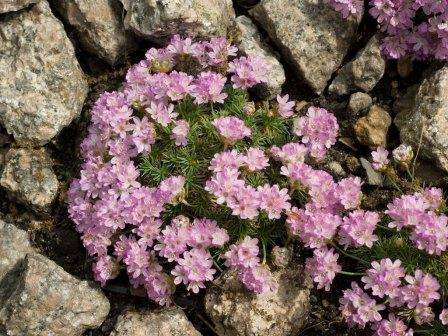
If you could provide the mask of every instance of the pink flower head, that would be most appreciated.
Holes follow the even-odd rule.
[[[268,183],[263,186],[259,186],[258,190],[260,201],[260,209],[266,211],[268,215],[269,219],[279,219],[281,215],[284,210],[289,210],[291,206],[290,202],[290,197],[286,188],[280,189],[278,185],[270,186]]]
[[[239,172],[232,168],[224,168],[223,170],[216,173],[210,180],[206,182],[205,190],[213,194],[216,198],[216,204],[223,204],[227,202],[232,199],[233,195],[241,188],[245,187],[245,182],[239,178]]]
[[[271,154],[275,159],[280,161],[285,164],[292,163],[303,163],[308,152],[308,148],[303,145],[298,143],[287,143],[280,148],[275,146],[270,149]]]
[[[259,212],[260,200],[260,196],[258,191],[254,188],[250,186],[243,186],[236,189],[231,197],[227,200],[227,204],[232,211],[232,215],[238,216],[242,219],[253,219],[258,216]]]
[[[355,16],[359,16],[363,11],[363,5],[365,3],[361,0],[328,0],[329,4],[337,11],[340,12],[343,18],[347,18],[351,15]]]
[[[427,209],[430,210],[436,210],[442,205],[443,199],[443,193],[442,189],[432,187],[434,188],[427,188],[422,191],[423,192],[416,193],[414,194],[415,196],[423,199],[427,204]]]
[[[279,286],[269,270],[265,265],[258,265],[251,268],[246,268],[242,270],[238,273],[238,277],[243,284],[251,291],[257,294],[260,294],[270,292],[276,292]]]
[[[165,127],[169,124],[177,117],[177,113],[175,112],[174,111],[174,105],[171,104],[167,105],[166,104],[162,102],[158,103],[152,101],[150,105],[146,110],[154,121]]]
[[[181,226],[177,226],[172,224],[167,226],[162,230],[161,234],[158,239],[158,243],[154,246],[154,250],[159,251],[159,255],[169,260],[169,262],[177,260],[187,249],[188,233],[188,227]]]
[[[225,262],[226,266],[233,268],[239,269],[252,268],[256,266],[259,262],[258,253],[259,253],[258,240],[257,238],[253,238],[246,236],[240,243],[236,244],[232,244],[229,249],[224,255],[226,260]]]
[[[198,248],[220,247],[224,245],[229,239],[229,237],[226,230],[218,227],[217,223],[218,222],[204,218],[202,219],[195,219],[192,226],[190,226],[188,232],[189,236],[188,245]]]
[[[388,320],[384,319],[378,323],[374,324],[375,336],[413,336],[413,330],[408,328],[405,323],[401,320],[397,318],[392,314],[389,314]]]
[[[138,153],[146,153],[150,152],[151,147],[155,142],[155,132],[154,125],[148,121],[147,117],[144,117],[140,120],[139,118],[133,117],[132,136],[132,140],[136,148]]]
[[[252,147],[247,150],[246,154],[243,158],[245,165],[249,171],[253,172],[256,171],[262,170],[267,167],[269,166],[268,159],[265,155],[263,150],[259,148],[254,148]]]
[[[209,170],[212,170],[214,172],[219,172],[224,170],[228,168],[233,168],[231,169],[237,170],[243,165],[244,161],[244,156],[243,156],[235,150],[227,151],[216,153],[210,163]]]
[[[207,72],[201,72],[198,76],[193,82],[191,90],[191,94],[195,99],[195,104],[212,103],[224,103],[224,99],[227,98],[227,93],[222,92],[226,82],[226,78],[220,74],[209,71]]]
[[[295,101],[289,101],[289,95],[287,94],[284,96],[277,95],[278,111],[279,115],[284,118],[288,118],[293,116],[294,114],[293,109],[295,105]]]
[[[219,66],[226,63],[228,58],[232,56],[236,56],[237,52],[238,52],[238,48],[232,45],[228,42],[226,38],[222,37],[212,37],[209,43],[205,45],[207,57],[207,63],[212,66]]]
[[[111,279],[115,278],[119,272],[119,268],[117,260],[108,255],[105,255],[98,258],[96,262],[92,265],[95,280],[101,283],[101,286],[105,286],[106,282]]]
[[[359,247],[364,245],[371,248],[374,242],[378,240],[378,237],[373,233],[379,221],[379,215],[375,212],[360,210],[355,210],[347,216],[343,218],[343,223],[340,228],[339,233],[339,242],[347,247],[350,246]]]
[[[385,309],[385,305],[379,304],[360,288],[356,282],[351,282],[351,289],[343,290],[343,296],[339,299],[340,305],[340,310],[343,317],[345,319],[349,326],[358,326],[363,329],[368,322],[378,322],[382,320],[382,318],[379,312],[380,311]]]
[[[413,156],[414,156],[413,151],[411,146],[405,144],[401,144],[401,145],[392,151],[393,158],[398,162],[401,163],[408,163],[412,160]]]
[[[362,183],[360,177],[349,177],[341,180],[337,185],[335,189],[335,196],[346,210],[356,209],[360,206],[362,193],[361,189]]]
[[[212,123],[216,128],[221,137],[223,137],[225,141],[231,144],[235,143],[235,142],[251,135],[251,129],[246,126],[242,120],[236,117],[231,116],[227,117],[222,117],[214,120]]]
[[[326,150],[336,143],[337,136],[339,127],[336,119],[333,114],[322,108],[310,107],[306,116],[300,118],[294,128],[294,131],[297,136],[302,136],[302,142],[308,146],[311,156],[321,160],[324,157]]]
[[[423,198],[412,195],[404,195],[399,198],[395,198],[392,203],[388,203],[385,213],[390,216],[393,220],[388,226],[392,228],[402,229],[404,227],[414,227],[420,222],[421,218],[425,213],[427,209],[428,205]]]
[[[380,260],[380,262],[375,261],[371,262],[372,268],[367,271],[366,276],[362,276],[362,280],[365,284],[364,289],[372,289],[372,294],[381,298],[387,296],[390,298],[395,298],[400,295],[401,280],[405,276],[405,272],[402,266],[400,260],[395,260],[393,263],[389,258]]]
[[[385,149],[379,146],[376,150],[371,153],[373,161],[372,166],[375,170],[382,170],[389,164],[389,160],[388,158],[389,152]]]
[[[173,176],[166,179],[161,182],[159,186],[160,191],[163,193],[164,199],[167,203],[173,203],[176,201],[176,197],[181,194],[184,188],[185,182],[185,178],[186,177],[178,175],[180,176]]]
[[[174,35],[166,49],[168,51],[173,54],[181,54],[179,55],[186,54],[191,54],[191,56],[194,52],[195,45],[192,41],[192,39],[188,37],[184,39],[179,35]]]
[[[426,213],[422,213],[418,222],[413,229],[411,235],[411,239],[420,250],[425,250],[429,254],[434,254],[438,255],[447,250],[448,244],[448,218],[444,215],[438,215],[431,211]]]
[[[192,90],[192,85],[193,77],[186,74],[182,72],[172,71],[169,76],[169,85],[166,94],[172,101],[176,101],[181,100],[187,96]]]
[[[401,294],[404,300],[407,304],[408,308],[414,308],[417,306],[429,306],[431,303],[440,298],[440,294],[438,292],[440,286],[438,282],[432,275],[424,273],[420,270],[415,270],[414,276],[408,275],[405,278],[406,282],[408,283],[402,290]]]
[[[188,122],[184,120],[178,120],[173,124],[175,125],[173,129],[172,130],[171,139],[174,140],[176,145],[179,146],[186,146],[187,144],[187,137],[190,127]]]
[[[444,325],[448,325],[448,309],[443,309],[439,316],[439,318],[442,324]]]
[[[236,59],[229,63],[229,72],[233,74],[231,78],[234,88],[243,89],[247,89],[264,82],[267,82],[268,78],[268,74],[270,69],[269,65],[260,57],[251,55],[247,57],[241,57]]]
[[[332,283],[337,273],[339,273],[342,269],[340,265],[337,262],[339,255],[333,251],[335,250],[326,248],[328,247],[323,247],[319,249],[315,249],[313,253],[313,257],[306,260],[306,270],[317,284],[317,288],[320,289],[325,288],[326,291],[329,291]]]

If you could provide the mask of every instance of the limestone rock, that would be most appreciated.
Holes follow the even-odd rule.
[[[187,319],[183,311],[179,308],[173,308],[162,309],[155,311],[128,311],[119,316],[115,327],[110,336],[168,336],[202,336]]]
[[[6,330],[8,336],[48,336],[52,335],[65,336],[80,336],[86,329],[99,327],[109,313],[110,305],[106,297],[98,290],[93,288],[85,281],[81,281],[70,275],[52,261],[39,254],[28,254],[24,260],[0,282],[0,323]]]
[[[214,323],[219,336],[287,336],[294,335],[305,326],[310,307],[310,280],[304,276],[303,268],[295,266],[293,267],[282,268],[274,273],[279,285],[278,293],[267,293],[258,295],[248,292],[243,285],[239,282],[235,273],[231,272],[224,273],[216,282],[216,286],[210,286],[205,299],[206,311]]]
[[[10,149],[6,157],[6,165],[3,171],[0,181],[0,185],[14,196],[21,202],[38,211],[48,211],[52,203],[56,199],[59,185],[57,178],[52,168],[52,161],[45,149]]]
[[[364,110],[367,110],[372,104],[372,99],[368,94],[361,92],[356,92],[351,95],[349,100],[348,109],[351,115],[355,116],[357,115]]]
[[[362,166],[365,170],[367,177],[367,181],[369,185],[380,186],[382,186],[384,182],[384,177],[378,172],[374,170],[371,164],[367,159],[361,157],[360,161]]]
[[[10,12],[17,11],[37,2],[38,0],[2,0],[0,3],[0,14]]]
[[[271,38],[281,50],[285,58],[294,66],[298,73],[313,90],[319,94],[324,90],[332,74],[340,65],[356,32],[360,17],[345,19],[329,5],[323,1],[317,0],[263,0],[249,12],[268,33]]]
[[[122,7],[117,0],[56,0],[57,9],[67,22],[75,29],[80,40],[84,48],[90,52],[105,60],[112,65],[116,63],[128,52],[135,48],[133,41],[129,33],[124,30]]]
[[[385,147],[387,138],[387,133],[392,121],[387,111],[377,105],[373,105],[370,109],[368,114],[364,117],[358,119],[354,126],[354,130],[358,141],[362,144],[371,147],[378,147],[380,146]]]
[[[236,26],[239,49],[247,55],[255,55],[264,59],[271,69],[269,73],[269,82],[265,84],[260,88],[260,92],[263,92],[266,99],[274,98],[276,95],[281,93],[282,86],[285,82],[285,72],[281,64],[267,45],[263,44],[260,34],[251,19],[245,16],[239,16],[236,20]]]
[[[28,252],[32,252],[32,250],[27,233],[13,225],[0,220],[0,282],[5,275],[16,266],[16,264],[23,260]]]
[[[377,36],[373,36],[362,50],[357,54],[353,60],[342,67],[338,73],[337,77],[333,81],[329,88],[329,92],[339,95],[345,95],[356,90],[362,90],[366,92],[371,91],[384,75],[386,63],[381,52],[380,44]]]
[[[43,0],[33,6],[31,10],[6,18],[0,22],[0,75],[0,121],[9,133],[13,135],[19,145],[33,147],[43,145],[54,137],[79,114],[88,91],[88,86],[74,53],[74,48],[66,35],[62,24],[52,14],[47,2]]]
[[[398,101],[395,108],[398,113],[394,121],[400,131],[400,137],[402,142],[412,145],[416,148],[420,148],[419,155],[434,162],[438,166],[448,172],[448,66],[446,65],[440,69],[436,71],[434,71],[425,78],[421,84],[410,88],[406,94]]]
[[[231,0],[172,0],[168,1],[162,0],[120,0],[127,12],[125,19],[125,25],[128,29],[132,29],[135,33],[143,37],[156,39],[165,38],[177,33],[193,35],[208,36],[226,36],[227,30],[230,27],[235,16]]]

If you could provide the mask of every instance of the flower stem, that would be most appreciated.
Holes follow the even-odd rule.
[[[344,271],[339,271],[341,272],[337,272],[344,275],[353,276],[362,276],[365,274],[363,273],[350,272]]]
[[[331,245],[339,252],[348,257],[358,261],[364,264],[365,265],[370,265],[370,263],[356,256],[350,254],[345,251],[338,246],[334,242],[330,242]]]

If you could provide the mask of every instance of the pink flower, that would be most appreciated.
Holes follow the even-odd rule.
[[[399,296],[400,294],[401,279],[405,276],[405,272],[401,264],[401,260],[395,260],[393,263],[389,258],[380,260],[380,262],[375,261],[371,262],[372,268],[367,271],[366,276],[362,276],[362,280],[365,284],[364,289],[372,289],[372,294],[381,298],[385,296],[392,298]]]
[[[267,167],[269,166],[268,159],[265,155],[263,150],[259,148],[254,148],[252,147],[247,150],[246,154],[243,158],[245,165],[248,169],[248,170],[252,172],[262,170]]]
[[[284,118],[288,118],[293,116],[294,114],[293,109],[295,105],[295,101],[289,101],[289,95],[287,94],[284,96],[277,95],[278,111],[279,115]]]
[[[250,186],[245,186],[236,188],[232,196],[227,200],[227,204],[232,211],[232,215],[238,216],[242,219],[253,219],[258,216],[259,212],[258,209],[260,205],[260,199],[259,192],[254,188]]]
[[[213,120],[212,124],[218,131],[221,137],[223,137],[226,142],[230,144],[234,144],[235,142],[251,135],[251,130],[246,126],[242,120],[236,117],[230,117],[223,117]]]
[[[141,120],[138,118],[134,117],[133,120],[132,140],[136,148],[138,153],[146,153],[150,152],[151,147],[155,142],[155,132],[154,125],[148,121],[147,117],[143,117]]]
[[[351,284],[351,289],[343,290],[343,296],[339,299],[340,305],[340,310],[343,318],[345,319],[349,326],[358,326],[363,329],[368,322],[378,322],[382,320],[382,318],[379,312],[380,311],[385,309],[385,305],[379,304],[360,288],[357,283],[353,282]]]
[[[341,180],[337,185],[335,189],[335,196],[340,202],[346,210],[356,209],[360,206],[362,193],[361,189],[362,183],[360,177],[349,177]]]
[[[174,105],[171,104],[167,105],[166,104],[162,102],[158,103],[152,101],[150,105],[146,110],[154,121],[165,127],[169,124],[177,117],[177,113],[175,112],[174,111]]]
[[[379,215],[375,212],[360,210],[355,210],[346,217],[343,218],[343,223],[340,228],[339,232],[340,242],[342,244],[347,248],[348,246],[359,247],[365,245],[371,248],[374,242],[378,240],[378,237],[373,233],[379,221]]]
[[[191,94],[195,99],[195,104],[212,103],[224,103],[224,99],[227,98],[227,93],[222,92],[226,82],[226,78],[220,74],[209,71],[207,72],[201,72],[198,76],[193,82],[191,90]]]
[[[388,158],[389,152],[385,149],[379,146],[376,150],[371,153],[373,161],[372,166],[375,170],[382,170],[389,164],[389,160]]]
[[[105,286],[107,281],[114,278],[118,275],[119,271],[118,262],[113,258],[107,255],[105,255],[98,258],[96,262],[93,264],[93,268],[94,276],[95,280],[101,283],[101,286]]]
[[[342,269],[340,265],[337,262],[339,255],[333,251],[335,250],[326,248],[328,247],[323,247],[319,249],[315,249],[313,253],[313,257],[306,260],[306,270],[317,284],[317,288],[320,289],[325,288],[326,291],[329,291],[332,283],[337,273],[339,273]]]
[[[251,55],[247,57],[241,57],[236,59],[229,63],[229,73],[233,74],[231,78],[234,88],[243,89],[247,89],[263,82],[267,82],[270,68],[269,65],[260,57]]]
[[[310,107],[306,116],[300,118],[294,128],[294,133],[298,136],[302,136],[302,142],[307,145],[310,151],[310,155],[318,159],[322,159],[326,152],[326,150],[336,143],[337,136],[339,127],[336,119],[333,114],[322,108]]]
[[[219,66],[227,62],[228,58],[231,56],[236,56],[238,50],[239,49],[229,43],[226,38],[222,37],[212,37],[210,42],[205,45],[207,57],[207,63],[212,66]]]
[[[414,156],[413,151],[411,146],[405,144],[401,144],[401,145],[392,151],[393,158],[398,162],[403,163],[408,163],[412,160],[413,156]]]
[[[199,248],[220,247],[224,245],[229,239],[229,237],[226,230],[218,227],[217,223],[218,222],[204,218],[202,219],[195,219],[192,226],[190,226],[188,232],[189,238],[187,244],[193,247]]]
[[[187,144],[187,137],[190,127],[187,121],[183,120],[177,120],[176,122],[175,120],[175,125],[172,131],[171,138],[172,139],[174,140],[176,145],[179,146],[186,146]]]
[[[243,156],[235,150],[227,151],[216,153],[210,163],[209,170],[212,170],[214,172],[219,172],[224,170],[228,168],[233,168],[231,169],[237,170],[243,165],[244,161],[244,156]]]
[[[404,227],[414,227],[420,222],[421,218],[424,214],[428,206],[426,202],[420,197],[413,195],[404,195],[399,198],[394,199],[393,202],[388,204],[385,213],[390,216],[394,220],[387,225],[392,228],[402,229]]]
[[[270,149],[271,154],[275,159],[280,161],[285,164],[292,163],[303,163],[307,154],[308,154],[308,149],[304,145],[297,143],[288,143],[284,145],[280,148],[275,146]]]
[[[433,211],[424,213],[419,217],[419,222],[416,224],[411,233],[411,239],[420,250],[425,250],[429,254],[434,254],[438,255],[447,250],[448,244],[448,218],[443,215],[437,216]]]
[[[258,240],[257,238],[253,238],[246,236],[240,243],[236,244],[232,244],[229,249],[224,255],[226,260],[225,262],[226,266],[233,268],[242,269],[255,267],[259,263],[258,252],[259,254]]]
[[[172,101],[176,101],[181,100],[186,97],[190,93],[192,89],[192,85],[193,77],[186,74],[182,72],[172,71],[169,76],[169,85],[166,94]]]
[[[443,325],[448,325],[448,309],[443,309],[440,314],[439,317],[440,320]]]
[[[404,300],[407,304],[408,308],[414,308],[417,306],[427,306],[436,300],[440,299],[440,295],[438,292],[440,286],[438,282],[432,275],[423,273],[421,270],[415,270],[414,276],[408,275],[404,278],[408,284],[402,290],[402,295]]]
[[[217,172],[210,180],[206,182],[205,190],[213,194],[216,198],[216,204],[223,204],[227,202],[232,199],[233,195],[241,188],[245,186],[244,180],[239,179],[239,173],[237,170],[230,168],[224,168],[224,170]]]
[[[373,326],[375,331],[374,335],[379,336],[413,336],[413,330],[408,328],[402,320],[396,318],[393,314],[389,314],[389,320],[383,319],[378,323]]]
[[[263,186],[259,186],[257,189],[259,194],[260,202],[260,209],[266,211],[269,219],[279,219],[281,215],[284,210],[289,210],[291,206],[290,202],[290,197],[286,188],[280,189],[278,185],[270,186],[268,183]]]
[[[238,277],[243,284],[250,290],[257,294],[260,294],[270,292],[276,292],[278,288],[278,285],[268,268],[264,265],[258,265],[251,268],[247,268],[242,270],[238,273]]]

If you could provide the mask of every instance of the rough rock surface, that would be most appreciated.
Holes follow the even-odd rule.
[[[295,266],[281,269],[273,274],[278,279],[279,289],[277,293],[269,293],[258,295],[248,292],[238,280],[234,272],[224,273],[216,282],[216,286],[210,286],[205,299],[206,311],[215,324],[215,328],[220,336],[286,336],[295,335],[306,323],[310,307],[310,286],[309,279],[303,277],[303,268]]]
[[[373,89],[378,82],[384,75],[386,63],[382,55],[379,40],[375,34],[369,41],[365,47],[360,51],[358,53],[353,60],[342,67],[338,73],[337,77],[333,81],[329,88],[329,92],[339,95],[345,95],[356,90],[362,90],[367,92]]]
[[[124,30],[122,7],[117,0],[56,0],[57,9],[69,24],[77,31],[79,39],[85,49],[105,60],[110,64],[115,64],[128,52],[134,48],[132,39],[129,33]]]
[[[183,311],[179,308],[168,308],[155,311],[128,311],[118,317],[115,327],[110,336],[168,336],[202,336],[187,319]]]
[[[78,280],[66,272],[52,261],[39,254],[28,254],[24,260],[0,282],[0,324],[9,336],[41,336],[45,335],[72,336],[80,336],[86,329],[98,327],[105,319],[109,311],[110,305],[105,296],[98,290],[91,288],[87,282]]]
[[[0,24],[0,81],[0,120],[8,132],[13,135],[18,144],[25,146],[39,146],[46,143],[59,133],[62,128],[70,123],[80,112],[88,90],[87,83],[74,54],[74,49],[64,30],[63,25],[52,14],[46,1],[41,1],[29,10],[16,15],[5,18]]]
[[[380,186],[382,186],[384,181],[384,177],[378,172],[374,170],[371,164],[367,159],[361,157],[360,161],[362,166],[365,170],[367,178],[367,181],[369,185]]]
[[[14,196],[21,202],[38,211],[47,211],[57,196],[58,188],[59,184],[56,176],[52,168],[52,161],[45,149],[11,149],[6,156],[6,165],[3,171],[0,181],[0,185]]]
[[[125,26],[133,31],[137,34],[143,37],[156,39],[168,37],[176,33],[186,33],[191,35],[210,36],[226,36],[227,30],[230,26],[235,16],[231,0],[172,0],[168,1],[162,0],[120,0],[127,12],[125,19]]]
[[[282,86],[285,82],[285,72],[281,64],[270,49],[261,41],[261,37],[256,27],[250,18],[243,16],[239,16],[236,20],[236,32],[240,51],[241,51],[247,55],[255,55],[264,59],[271,69],[269,73],[269,82],[261,86],[260,90],[266,98],[274,98],[276,95],[281,93]]]
[[[10,12],[17,11],[37,2],[38,0],[1,0],[0,5],[0,14]]]
[[[372,99],[368,94],[361,92],[356,92],[351,95],[349,100],[348,109],[351,115],[355,116],[357,115],[364,110],[367,110],[372,104]]]
[[[27,233],[13,225],[0,220],[0,283],[4,276],[20,262],[25,257],[27,253],[32,251]]]
[[[260,4],[250,10],[251,14],[268,33],[271,38],[281,50],[286,59],[289,60],[303,78],[316,93],[321,93],[324,89],[333,72],[339,67],[355,34],[360,18],[343,19],[340,14],[323,1],[317,0],[262,0]]]
[[[371,147],[377,147],[386,145],[387,135],[388,130],[392,122],[391,118],[387,111],[377,105],[373,105],[370,109],[368,114],[364,117],[358,119],[354,126],[354,129],[357,140],[362,144]]]
[[[394,122],[400,130],[400,135],[401,141],[414,146],[414,149],[420,148],[419,155],[431,160],[442,169],[448,172],[448,68],[446,65],[442,68],[433,72],[418,86],[410,88],[406,94],[400,99],[396,105],[396,109],[398,114]]]

